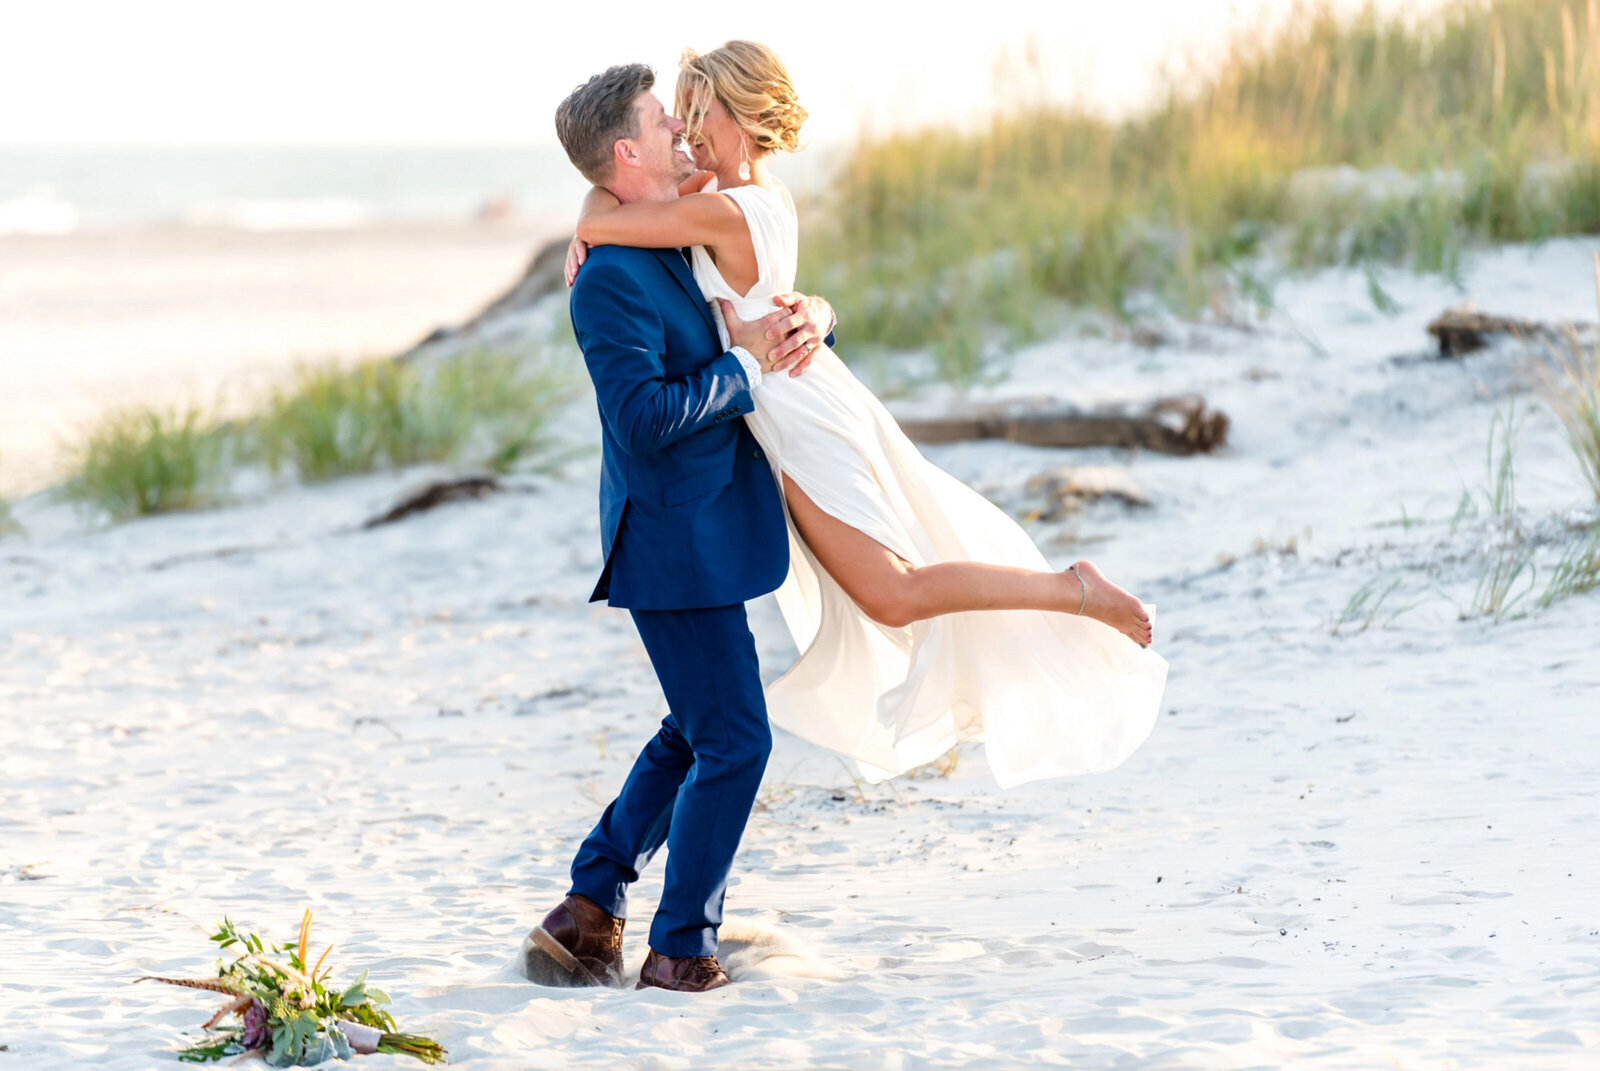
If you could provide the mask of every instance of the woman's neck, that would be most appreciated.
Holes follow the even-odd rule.
[[[741,161],[735,160],[730,165],[721,166],[716,170],[717,190],[724,190],[746,185],[764,185],[768,184],[767,158],[765,154],[761,156],[749,158],[749,179],[741,178],[737,172]]]

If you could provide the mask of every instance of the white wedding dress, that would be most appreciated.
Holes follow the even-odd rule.
[[[876,782],[937,758],[960,741],[980,741],[999,785],[1107,770],[1120,764],[1146,739],[1157,717],[1168,667],[1161,657],[1099,621],[1045,611],[988,611],[947,614],[898,629],[878,625],[824,571],[789,520],[791,570],[776,599],[801,654],[796,664],[767,690],[770,721],[809,741],[854,758],[866,779]],[[745,418],[777,474],[786,473],[820,508],[878,541],[915,566],[966,559],[1036,570],[1052,568],[1024,531],[999,508],[924,458],[877,399],[827,347],[819,347],[804,375],[767,375],[754,393],[755,411]],[[722,191],[737,202],[749,224],[760,274],[748,294],[735,293],[702,247],[690,251],[694,274],[705,298],[728,298],[742,318],[755,319],[772,312],[771,296],[794,289],[798,250],[798,222],[787,191],[753,184]],[[717,305],[712,303],[724,347],[730,342]]]

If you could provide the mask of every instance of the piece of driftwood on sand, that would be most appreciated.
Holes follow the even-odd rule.
[[[450,502],[478,499],[502,489],[500,481],[492,476],[478,475],[454,479],[436,481],[406,494],[390,509],[365,521],[361,527],[368,529],[396,522],[416,513],[430,510]]]
[[[1181,456],[1210,452],[1225,444],[1230,421],[1226,415],[1209,408],[1199,395],[1187,395],[1161,399],[1137,409],[1116,408],[1078,410],[1051,403],[1029,402],[980,407],[932,418],[901,420],[901,428],[914,440],[927,444],[986,439],[1002,439],[1034,446],[1081,448],[1108,446],[1151,450]]]
[[[1525,340],[1567,338],[1575,334],[1580,338],[1594,338],[1597,332],[1596,325],[1585,323],[1551,323],[1500,316],[1482,312],[1467,306],[1456,306],[1446,310],[1427,325],[1427,331],[1437,342],[1441,358],[1457,357],[1480,350],[1491,344],[1494,336],[1506,335]]]

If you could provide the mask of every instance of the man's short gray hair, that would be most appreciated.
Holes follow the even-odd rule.
[[[618,139],[638,137],[640,132],[634,104],[640,95],[653,87],[655,76],[651,68],[643,64],[627,64],[610,67],[574,90],[557,108],[555,119],[557,135],[573,165],[595,185],[603,185],[612,178],[614,167],[614,144]]]

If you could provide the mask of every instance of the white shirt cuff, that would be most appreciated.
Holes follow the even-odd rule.
[[[742,346],[731,346],[729,352],[733,353],[739,361],[745,372],[749,381],[749,386],[752,391],[759,386],[763,374],[760,362]]]

